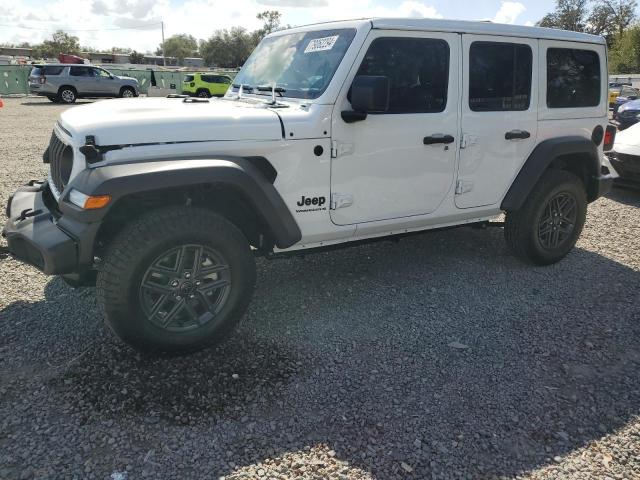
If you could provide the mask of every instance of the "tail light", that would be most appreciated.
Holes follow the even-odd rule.
[[[46,78],[45,76],[41,76],[39,79],[39,83],[41,84],[45,84],[46,82]]]
[[[610,151],[613,147],[615,139],[616,131],[616,127],[612,125],[607,125],[605,132],[604,139],[604,146],[603,144],[604,151]]]

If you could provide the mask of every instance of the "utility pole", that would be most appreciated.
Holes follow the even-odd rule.
[[[166,67],[165,45],[164,28],[164,23],[165,22],[161,21],[162,41],[162,49],[163,61],[163,65]]]

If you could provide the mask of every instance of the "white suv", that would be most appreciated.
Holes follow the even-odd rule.
[[[585,223],[587,205],[609,190],[614,174],[602,151],[613,143],[614,130],[608,126],[606,43],[601,37],[565,31],[460,21],[376,19],[321,24],[272,33],[261,42],[222,99],[167,98],[108,101],[66,110],[57,123],[44,158],[51,166],[47,182],[34,181],[17,191],[8,204],[5,232],[12,254],[74,284],[88,284],[97,277],[97,294],[110,326],[122,339],[143,350],[191,350],[216,342],[238,321],[249,303],[255,280],[254,255],[288,255],[329,246],[458,225],[482,224],[506,212],[504,230],[507,243],[519,257],[539,265],[560,261],[574,246]]]

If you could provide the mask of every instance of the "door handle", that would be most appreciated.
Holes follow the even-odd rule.
[[[424,137],[423,141],[424,145],[443,144],[449,144],[453,143],[455,139],[452,135],[435,134],[430,136]]]
[[[527,131],[521,130],[511,130],[513,131],[506,132],[505,135],[505,139],[508,140],[521,139],[525,139],[530,138],[531,134]]]

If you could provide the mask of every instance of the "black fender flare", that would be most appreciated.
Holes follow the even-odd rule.
[[[590,139],[578,136],[566,136],[546,140],[537,145],[524,164],[501,203],[501,209],[505,211],[514,211],[520,209],[538,181],[550,165],[558,158],[564,156],[579,155],[585,159],[587,170],[590,174],[586,184],[589,200],[596,200],[591,193],[592,187],[591,183],[598,174],[600,162],[597,145]]]
[[[280,248],[287,248],[300,241],[302,235],[299,227],[285,203],[271,181],[248,159],[240,157],[227,157],[222,156],[214,158],[177,158],[108,165],[85,169],[74,178],[67,187],[59,205],[63,216],[67,215],[85,223],[100,223],[118,200],[128,195],[186,186],[192,186],[204,184],[222,184],[233,187],[245,196],[258,214],[270,228],[276,245]],[[109,195],[113,198],[108,206],[98,210],[83,210],[70,203],[68,196],[73,188],[87,195]]]

